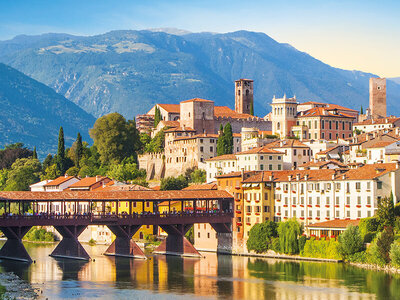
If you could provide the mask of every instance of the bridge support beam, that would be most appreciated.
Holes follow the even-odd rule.
[[[132,239],[133,235],[140,229],[141,225],[128,225],[124,226],[116,225],[107,225],[110,230],[114,233],[116,237],[113,242],[105,252],[104,255],[116,256],[137,258],[146,259],[146,257],[144,253],[136,243]]]
[[[198,257],[196,258],[202,257],[201,255],[194,247],[185,237],[185,235],[189,229],[194,225],[192,224],[188,224],[186,225],[180,224],[176,225],[159,225],[168,235],[166,239],[155,249],[154,253],[156,254],[175,255],[191,257]]]
[[[6,242],[0,250],[0,258],[4,259],[8,259],[21,261],[31,263],[32,259],[27,252],[22,242],[22,239],[26,233],[30,230],[31,226],[21,226],[19,227],[0,227],[0,229],[4,234],[7,238]]]
[[[86,225],[82,225],[76,226],[72,225],[70,226],[54,226],[55,228],[63,237],[61,241],[50,255],[51,257],[65,258],[85,260],[90,260],[90,257],[78,240],[79,235],[86,229]]]

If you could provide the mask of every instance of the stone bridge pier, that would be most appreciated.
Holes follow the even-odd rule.
[[[106,255],[128,257],[147,259],[144,253],[139,247],[132,239],[133,235],[140,229],[141,225],[127,225],[123,226],[117,225],[108,225],[108,227],[116,237],[112,244],[109,247],[104,254]]]
[[[90,260],[90,256],[83,247],[78,240],[79,235],[84,231],[87,226],[85,225],[71,225],[67,226],[54,226],[57,231],[63,236],[61,241],[50,255],[50,256],[54,257],[63,258],[80,259],[85,260]]]
[[[3,246],[0,250],[0,258],[7,259],[16,260],[31,263],[32,260],[25,248],[22,242],[22,239],[26,233],[30,230],[31,226],[14,226],[12,227],[0,227],[1,233],[2,231],[7,238],[7,240]]]

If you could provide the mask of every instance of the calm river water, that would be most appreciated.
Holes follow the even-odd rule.
[[[48,256],[55,246],[26,243],[27,250],[36,263],[29,265],[22,263],[6,261],[0,261],[1,271],[12,271],[34,286],[43,290],[43,299],[157,299],[254,299],[259,300],[272,299],[400,299],[400,276],[387,274],[380,272],[361,269],[342,264],[328,263],[299,262],[220,255],[204,253],[206,257],[202,259],[183,258],[170,256],[149,256],[149,260],[143,260],[107,257],[102,255],[107,246],[99,245],[93,246],[83,245],[95,261],[85,262],[70,260],[57,260]]]

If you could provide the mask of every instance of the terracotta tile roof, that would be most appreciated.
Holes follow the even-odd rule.
[[[112,191],[108,192],[88,191],[49,192],[34,192],[22,191],[0,192],[0,200],[24,200],[28,201],[35,200],[55,201],[66,200],[79,200],[83,201],[98,200],[143,200],[147,201],[174,200],[199,199],[199,200],[206,199],[224,199],[222,198],[232,199],[232,196],[228,192],[220,190],[194,190],[186,191],[182,190],[166,191]]]
[[[126,185],[118,185],[106,186],[104,187],[102,186],[93,190],[94,191],[99,192],[118,191],[151,191],[152,189],[135,184],[130,184]]]
[[[195,130],[189,127],[178,127],[174,128],[171,128],[164,131],[165,132],[186,132],[190,131],[191,132],[195,132]]]
[[[59,185],[68,181],[74,178],[79,179],[74,176],[61,176],[57,178],[44,185],[45,187],[50,186],[59,186]]]
[[[235,172],[231,172],[226,174],[223,174],[215,176],[215,178],[224,178],[237,177],[241,177],[242,173],[239,171]]]
[[[270,148],[268,144],[267,146],[265,146],[254,148],[249,150],[236,153],[236,155],[251,154],[279,154],[283,155],[284,153],[285,152],[278,151]]]
[[[324,103],[312,101],[307,101],[309,102],[300,103],[300,105],[324,105],[322,106],[328,109],[328,110],[332,110],[336,109],[346,111],[359,113],[357,112],[359,111],[345,107],[335,104],[328,103]]]
[[[309,117],[328,117],[345,118],[349,118],[354,119],[354,117],[344,113],[338,111],[337,114],[332,113],[331,111],[325,108],[321,107],[315,107],[313,108],[312,108],[303,112],[303,113],[298,114],[298,118]]]
[[[272,135],[272,131],[264,131],[260,130],[258,131],[259,135]]]
[[[346,165],[337,160],[330,160],[326,161],[311,161],[303,164],[298,167],[316,167],[320,168],[329,164],[334,164],[342,168],[346,167]]]
[[[212,161],[229,160],[236,160],[236,155],[234,154],[224,154],[226,155],[222,155],[211,158],[206,160],[207,161]]]
[[[273,182],[287,182],[289,176],[292,176],[292,181],[297,181],[296,176],[300,174],[299,181],[321,181],[332,180],[332,175],[336,174],[334,169],[319,169],[317,170],[294,170],[272,171],[262,171],[250,177],[243,181],[243,183],[266,182],[270,182],[270,176],[273,176]],[[309,177],[306,180],[306,175]]]
[[[241,134],[239,133],[233,133],[233,137],[237,137],[241,138]]]
[[[169,206],[169,201],[164,201],[160,203],[159,202],[158,206]],[[178,204],[182,203],[179,201],[170,201],[171,206],[172,205],[175,204],[179,203]]]
[[[284,139],[286,140],[281,140],[275,141],[266,145],[267,147],[272,148],[308,148],[310,147],[305,144],[304,144],[298,140],[294,139]]]
[[[306,101],[308,102],[300,103],[300,105],[309,105],[313,104],[320,105],[325,105],[325,103],[318,102],[312,101]]]
[[[216,182],[211,182],[213,183],[198,184],[194,184],[187,187],[182,190],[217,190],[217,186]]]
[[[187,100],[179,102],[182,103],[197,102],[202,102],[213,103],[214,101],[204,99],[198,98],[194,98],[192,99]]]
[[[323,155],[328,153],[338,148],[340,145],[336,145],[338,146],[335,146],[331,148],[329,148],[325,150],[321,151],[315,154],[318,155]]]
[[[363,166],[356,169],[351,169],[342,175],[345,175],[345,180],[363,180],[374,179],[386,174],[389,172],[394,171],[397,169],[397,163],[381,163],[377,164],[367,164]],[[339,176],[338,179],[342,179],[342,176]]]
[[[69,186],[69,189],[73,188],[77,188],[90,187],[98,182],[100,182],[106,180],[111,180],[107,177],[99,176],[101,177],[86,177],[73,184]]]
[[[179,114],[180,112],[180,105],[178,104],[157,104],[157,105],[165,110],[169,113],[175,113]]]
[[[217,117],[229,117],[237,119],[243,119],[252,118],[256,118],[256,117],[249,114],[244,114],[238,113],[235,111],[226,106],[215,106],[214,109],[214,116]]]
[[[158,185],[151,188],[151,189],[155,191],[160,191],[160,185]]]
[[[383,118],[377,119],[371,120],[373,119],[366,120],[362,122],[354,123],[354,125],[359,125],[357,126],[364,125],[371,125],[388,124],[392,124],[397,121],[400,120],[400,118],[395,117],[397,118]]]
[[[368,164],[358,168],[348,170],[342,173],[338,172],[333,169],[304,170],[294,170],[272,171],[261,171],[243,181],[244,182],[270,182],[270,176],[273,175],[273,182],[287,182],[290,175],[292,176],[292,181],[297,181],[297,175],[299,175],[299,181],[325,181],[332,180],[332,175],[335,175],[335,180],[371,180],[379,177],[397,169],[397,163],[384,163],[379,164]],[[309,175],[306,180],[305,175]]]
[[[383,141],[377,140],[366,148],[369,148],[367,149],[372,148],[383,148],[396,142],[394,141]]]
[[[179,121],[167,121],[161,120],[160,123],[163,124],[165,125],[163,126],[173,127],[171,128],[179,127],[180,125]]]
[[[347,228],[348,225],[358,226],[360,220],[353,220],[343,219],[339,219],[337,220],[333,220],[322,222],[306,225],[306,227],[311,228],[334,228],[343,229]]]

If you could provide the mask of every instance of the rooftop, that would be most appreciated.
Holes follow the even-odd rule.
[[[359,220],[339,219],[337,220],[333,220],[322,222],[306,225],[306,227],[311,228],[334,228],[343,229],[347,228],[348,225],[358,226],[360,220]]]
[[[71,189],[72,188],[79,188],[90,187],[98,182],[100,182],[106,180],[112,180],[107,177],[101,176],[97,176],[95,177],[87,177],[83,178],[77,182],[76,182],[68,187]]]
[[[214,103],[214,101],[204,99],[198,98],[194,98],[192,99],[187,100],[179,102],[182,103],[197,102],[201,102]]]
[[[269,145],[264,146],[255,148],[249,150],[236,153],[236,155],[251,154],[279,154],[283,155],[284,153],[285,152],[276,151],[278,150],[271,149]]]
[[[47,183],[43,186],[59,186],[59,185],[68,181],[75,178],[75,179],[79,179],[74,176],[61,176],[53,180],[48,183]]]
[[[392,124],[399,120],[400,120],[400,118],[382,118],[378,119],[372,119],[366,120],[362,122],[355,123],[354,125],[360,126],[363,125],[375,125],[388,124]]]
[[[180,112],[180,105],[178,104],[158,104],[156,105],[162,108],[168,112],[169,113],[175,113],[179,114]]]
[[[0,192],[0,201],[4,201],[8,200],[12,201],[23,200],[30,201],[35,200],[54,201],[67,200],[65,201],[74,200],[86,201],[99,200],[140,200],[149,201],[172,200],[179,200],[196,199],[200,200],[204,199],[232,199],[232,196],[228,192],[220,190],[191,190],[155,191],[151,190],[149,191],[108,191],[103,192],[93,191],[79,191],[57,192],[36,192],[20,191]]]
[[[229,160],[236,160],[236,155],[234,154],[224,154],[226,155],[222,155],[211,158],[206,160],[207,161],[212,161]]]
[[[183,189],[184,190],[217,190],[217,183],[215,182],[211,182],[213,183],[196,184],[191,185]]]

